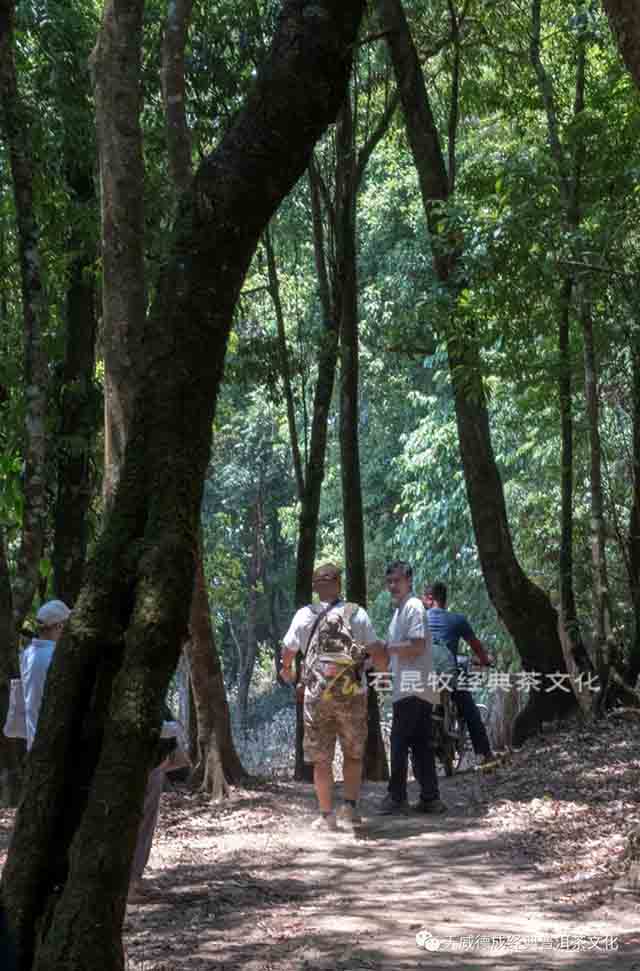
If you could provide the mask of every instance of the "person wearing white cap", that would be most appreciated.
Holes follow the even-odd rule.
[[[56,644],[71,613],[70,609],[62,600],[51,600],[42,605],[35,616],[38,627],[38,637],[34,638],[20,656],[20,673],[24,695],[27,738],[27,749],[31,748],[34,741],[47,673]]]

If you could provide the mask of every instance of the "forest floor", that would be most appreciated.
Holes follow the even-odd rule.
[[[439,817],[375,817],[375,808],[386,786],[367,784],[362,798],[366,822],[361,833],[318,834],[308,828],[316,809],[311,787],[288,781],[256,782],[217,806],[182,788],[165,793],[146,881],[148,891],[144,902],[129,906],[124,927],[128,971],[196,971],[244,968],[256,971],[354,971],[415,969],[496,968],[502,971],[562,968],[640,970],[640,897],[623,890],[625,837],[640,821],[640,724],[612,718],[591,728],[572,726],[534,740],[490,772],[470,771],[440,782],[450,813]],[[6,849],[12,816],[0,813],[0,864]],[[415,942],[421,931],[429,951]]]

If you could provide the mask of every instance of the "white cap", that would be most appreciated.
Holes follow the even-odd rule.
[[[36,621],[41,625],[47,627],[67,620],[71,614],[71,610],[65,603],[60,600],[51,600],[42,605],[39,609],[36,615]]]

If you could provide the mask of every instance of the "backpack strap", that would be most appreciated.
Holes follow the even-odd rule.
[[[304,658],[312,641],[314,635],[320,623],[329,612],[335,605],[335,603],[331,603],[323,610],[317,614],[311,629],[307,642],[306,648],[304,652],[300,652]]]
[[[359,609],[359,604],[352,602],[347,602],[343,608],[343,616],[346,622],[351,625],[352,620],[353,616]]]

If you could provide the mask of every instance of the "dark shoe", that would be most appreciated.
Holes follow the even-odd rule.
[[[397,815],[408,816],[409,812],[409,806],[407,801],[401,802],[396,801],[388,794],[383,800],[377,811],[377,815]]]
[[[426,801],[421,799],[411,808],[416,812],[424,814],[445,814],[448,810],[447,806],[441,799],[437,798]]]

